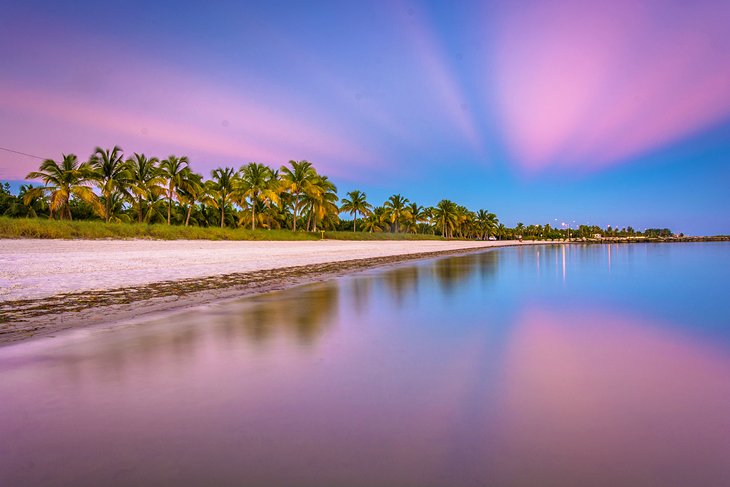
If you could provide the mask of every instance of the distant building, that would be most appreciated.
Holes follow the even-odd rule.
[[[602,237],[602,235],[598,233],[594,234],[593,233],[593,238],[596,239],[601,239]]]

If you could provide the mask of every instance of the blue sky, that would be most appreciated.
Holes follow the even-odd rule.
[[[470,207],[494,210],[507,225],[561,221],[636,227],[667,227],[687,233],[730,233],[730,83],[729,5],[724,2],[592,2],[568,0],[555,2],[221,2],[214,5],[198,2],[73,2],[20,2],[4,6],[0,26],[0,57],[8,67],[0,79],[0,146],[53,159],[70,152],[86,158],[96,146],[120,145],[128,153],[189,155],[193,168],[207,175],[214,167],[258,161],[278,167],[290,159],[308,159],[337,182],[340,192],[362,188],[376,204],[395,192],[428,206],[446,196]],[[21,180],[39,161],[0,150],[0,179]]]

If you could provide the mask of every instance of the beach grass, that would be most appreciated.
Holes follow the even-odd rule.
[[[236,229],[212,227],[187,227],[175,225],[126,223],[107,223],[99,221],[83,221],[53,220],[34,218],[16,218],[0,217],[0,238],[76,239],[147,239],[170,240],[316,240],[323,238],[321,232],[295,232],[288,230],[253,230],[240,228]],[[328,231],[323,234],[326,239],[349,240],[423,240],[440,239],[440,237],[431,235]]]

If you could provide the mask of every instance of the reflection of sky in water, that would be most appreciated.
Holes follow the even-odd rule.
[[[0,437],[12,439],[0,445],[0,485],[124,485],[145,483],[187,485],[485,485],[725,485],[730,472],[730,302],[721,295],[730,283],[728,244],[653,245],[515,248],[373,270],[335,280],[146,319],[112,329],[90,329],[0,349]]]

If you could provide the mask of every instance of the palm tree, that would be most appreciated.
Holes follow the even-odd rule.
[[[290,167],[284,166],[281,169],[281,182],[283,189],[291,193],[293,197],[293,224],[292,228],[295,232],[298,217],[302,204],[301,198],[303,194],[309,190],[313,180],[317,174],[311,163],[305,160],[299,161],[289,160]]]
[[[110,192],[108,203],[105,197],[105,202],[107,205],[105,208],[107,222],[123,222],[128,223],[130,219],[129,215],[125,212],[127,201],[127,195],[120,192]]]
[[[338,198],[336,192],[336,186],[329,180],[327,176],[321,176],[317,175],[312,182],[310,189],[306,195],[310,205],[310,215],[313,225],[312,230],[317,232],[317,222],[323,221],[327,218],[334,218],[336,222],[338,218],[339,209],[337,205]]]
[[[521,237],[523,235],[525,227],[523,223],[522,222],[518,222],[517,226],[515,228],[516,233]]]
[[[279,197],[276,185],[279,183],[274,179],[274,175],[269,167],[263,164],[252,162],[240,168],[240,177],[237,192],[244,201],[247,197],[250,201],[251,211],[251,229],[255,230],[256,214],[256,206],[257,202],[263,202],[267,207],[272,203],[278,203]]]
[[[94,171],[93,179],[96,181],[102,195],[104,202],[104,213],[102,216],[108,223],[112,216],[112,208],[113,204],[122,204],[119,200],[113,198],[114,193],[119,193],[123,196],[128,195],[129,175],[127,171],[128,166],[124,162],[122,150],[119,146],[115,146],[110,150],[97,147],[90,158],[90,164]]]
[[[144,219],[144,200],[150,193],[154,193],[156,197],[164,194],[165,190],[163,186],[165,181],[160,171],[157,158],[148,158],[143,154],[135,153],[132,157],[127,160],[127,170],[129,174],[129,186],[130,190],[136,197],[136,202],[138,217],[138,222],[142,223]]]
[[[428,211],[424,207],[419,205],[415,202],[411,202],[407,207],[410,217],[408,221],[410,229],[415,233],[418,233],[419,225],[424,222],[428,220]]]
[[[213,179],[212,183],[212,187],[218,197],[218,203],[221,214],[220,226],[222,229],[225,225],[225,208],[236,185],[236,178],[234,169],[230,167],[223,168],[218,168],[212,171],[211,175]]]
[[[185,180],[188,176],[190,171],[188,167],[189,163],[187,156],[179,157],[172,155],[160,162],[160,167],[163,176],[167,182],[166,198],[168,202],[167,215],[167,224],[171,225],[171,216],[172,204],[173,198],[178,198],[178,188],[183,185]]]
[[[498,236],[501,241],[504,237],[507,231],[507,229],[504,224],[500,223],[497,227],[495,232]]]
[[[395,233],[399,233],[399,223],[405,218],[411,217],[407,205],[410,201],[399,194],[390,196],[383,206],[386,211],[386,217],[394,227]]]
[[[497,229],[500,224],[498,217],[493,213],[489,212],[487,216],[487,239],[494,233],[495,233]]]
[[[354,215],[353,232],[356,232],[358,213],[364,216],[369,216],[372,212],[372,205],[367,202],[366,198],[366,194],[358,190],[354,190],[347,193],[348,198],[342,199],[342,204],[340,207],[340,211],[347,212],[351,215]]]
[[[452,232],[456,222],[456,204],[449,200],[444,199],[439,202],[433,210],[433,215],[436,220],[438,226],[440,226],[443,238],[448,238],[452,237]]]
[[[186,176],[183,183],[179,189],[178,195],[180,200],[186,204],[187,208],[184,226],[189,226],[191,215],[194,208],[197,202],[209,204],[214,204],[213,198],[207,192],[208,187],[204,184],[202,175],[189,171]]]
[[[269,183],[270,189],[276,196],[276,200],[265,201],[264,211],[266,215],[266,226],[270,231],[275,224],[277,228],[285,227],[288,213],[287,209],[289,201],[291,198],[289,194],[285,192],[281,180],[278,169],[270,169],[270,178]]]
[[[495,214],[483,209],[479,209],[475,215],[475,221],[479,234],[479,238],[483,240],[488,239],[490,235],[496,228],[498,224],[498,220]]]
[[[374,211],[371,215],[363,220],[363,231],[372,233],[374,232],[378,232],[382,230],[382,221],[380,217]]]
[[[98,198],[89,186],[93,172],[88,163],[80,163],[74,154],[62,155],[63,160],[59,163],[51,159],[44,160],[41,164],[38,171],[34,171],[26,175],[26,179],[41,179],[46,186],[29,189],[25,194],[23,200],[26,205],[30,204],[34,198],[47,195],[49,199],[49,218],[53,217],[54,212],[59,212],[61,219],[67,218],[72,219],[69,203],[71,195],[92,204],[95,208],[99,208]]]
[[[151,223],[164,222],[166,221],[167,203],[167,199],[164,194],[157,194],[152,192],[147,195],[147,197],[144,208],[143,222]]]
[[[5,197],[2,205],[0,205],[0,210],[4,216],[34,218],[48,210],[48,204],[42,194],[36,194],[26,204],[25,195],[35,188],[31,185],[24,184],[20,186],[17,198],[11,195],[9,189],[9,184],[6,182],[4,187],[0,189],[0,193]]]
[[[455,227],[457,231],[457,236],[460,238],[464,238],[470,234],[471,229],[473,222],[473,213],[464,206],[460,205],[456,205],[455,210]]]

